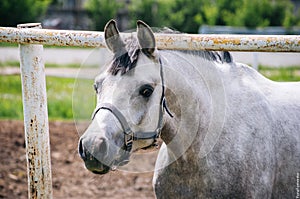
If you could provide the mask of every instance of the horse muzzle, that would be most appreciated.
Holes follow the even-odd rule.
[[[92,172],[96,174],[105,174],[109,172],[111,170],[115,170],[118,166],[122,166],[128,163],[129,161],[129,153],[128,153],[123,150],[118,150],[117,151],[118,147],[110,148],[107,140],[103,138],[93,139],[91,142],[90,138],[86,137],[82,137],[79,141],[78,150],[78,152],[80,156],[84,162],[87,169]],[[94,146],[95,147],[90,147],[90,146]]]
[[[110,168],[108,165],[104,164],[97,159],[93,153],[94,152],[90,152],[85,146],[84,148],[83,139],[80,139],[78,148],[78,152],[80,156],[83,160],[87,169],[96,174],[104,174],[109,172]],[[103,151],[102,152],[105,152],[105,143],[103,142],[99,143],[100,147],[98,148],[102,148]],[[101,150],[100,152],[101,154]],[[99,153],[98,151],[97,153]]]

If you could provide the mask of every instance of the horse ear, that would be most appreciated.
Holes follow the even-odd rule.
[[[120,52],[123,51],[125,45],[124,44],[120,36],[119,31],[116,24],[116,21],[112,19],[106,25],[104,29],[104,33],[105,39],[106,44],[110,51],[111,51],[114,53]]]
[[[152,54],[155,50],[156,46],[155,39],[154,35],[151,29],[147,24],[140,20],[138,20],[137,23],[137,36],[139,44],[142,49],[142,51],[146,53],[147,54],[152,55]]]

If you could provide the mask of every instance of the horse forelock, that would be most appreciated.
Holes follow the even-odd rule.
[[[137,63],[138,57],[140,53],[141,49],[140,49],[136,38],[132,37],[126,40],[125,41],[125,47],[126,51],[123,51],[119,53],[114,54],[114,57],[110,68],[109,71],[112,75],[117,75],[119,71],[121,74],[122,75],[126,73],[135,67]]]

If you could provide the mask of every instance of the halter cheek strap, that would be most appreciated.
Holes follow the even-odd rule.
[[[162,85],[162,93],[160,102],[160,106],[158,122],[157,127],[154,131],[144,132],[133,132],[130,127],[126,119],[122,113],[113,105],[109,103],[100,103],[96,108],[92,115],[92,120],[93,120],[98,112],[102,109],[110,111],[118,120],[120,123],[123,130],[124,136],[124,150],[128,151],[129,153],[132,149],[132,145],[134,140],[138,140],[153,139],[155,140],[160,137],[161,132],[163,123],[163,110],[167,110],[165,111],[171,116],[169,117],[173,117],[168,108],[167,105],[165,97],[165,91],[163,75],[162,64],[161,59],[159,59],[160,67],[160,73]]]
[[[139,140],[154,139],[154,140],[160,137],[160,134],[162,127],[163,116],[162,109],[160,110],[157,128],[153,131],[143,132],[133,132],[123,114],[113,105],[109,103],[100,103],[94,111],[92,119],[94,119],[97,113],[102,109],[110,111],[117,119],[121,125],[124,135],[124,149],[129,152],[131,151],[133,142],[135,140]]]

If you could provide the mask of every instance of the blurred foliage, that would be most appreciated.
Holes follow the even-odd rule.
[[[291,25],[295,25],[296,18],[293,14],[293,4],[288,0],[239,0],[235,2],[235,8],[230,11],[226,9],[226,6],[222,11],[222,17],[224,20],[224,25],[242,26],[251,27],[249,28],[272,26],[281,26],[290,27]],[[227,3],[227,0],[219,0]]]
[[[271,26],[282,26],[289,27],[296,24],[296,18],[293,14],[293,4],[288,0],[211,0],[187,0],[189,1],[181,0],[174,0],[171,6],[171,10],[169,18],[170,22],[169,24],[175,28],[181,31],[193,33],[197,33],[198,27],[204,24],[211,25],[245,26],[251,28]]]
[[[131,0],[128,6],[130,23],[131,28],[135,28],[136,20],[141,19],[153,27],[157,27],[168,26],[187,33],[197,33],[199,26],[206,24],[207,25],[218,25],[245,26],[251,28],[270,26],[279,26],[290,27],[294,25],[300,25],[299,18],[295,16],[293,5],[290,0],[205,0]],[[92,19],[95,23],[95,29],[102,30],[106,22],[112,18],[116,18],[118,8],[124,8],[125,1],[119,0],[114,0],[110,1],[106,0],[88,0],[87,8],[91,14]]]
[[[93,26],[92,29],[97,30],[103,30],[106,23],[111,19],[116,17],[117,12],[123,5],[122,1],[110,0],[88,0],[85,5],[85,7],[88,12],[90,17],[93,22]]]
[[[197,33],[199,26],[204,25],[218,25],[245,26],[251,28],[270,26],[283,26],[287,28],[300,24],[300,10],[297,16],[294,12],[294,6],[290,0],[87,0],[84,7],[88,12],[93,24],[92,29],[102,31],[107,21],[113,18],[117,18],[117,14],[121,12],[128,12],[130,28],[135,28],[136,20],[141,19],[153,27],[158,27],[167,26],[188,33]],[[54,0],[0,0],[0,26],[15,26],[20,23],[35,22],[40,21],[45,13],[49,4],[55,5],[62,1]]]
[[[130,19],[130,23],[131,27],[135,27],[136,25],[136,21],[138,20],[142,20],[146,22],[149,26],[154,27],[170,26],[170,20],[169,20],[171,9],[170,4],[171,6],[174,1],[175,0],[143,0],[145,1],[137,0],[131,0],[131,2],[129,6]]]
[[[0,26],[8,26],[15,27],[18,25],[16,24],[26,23],[39,22],[42,16],[44,15],[51,0],[1,0],[0,3]]]

